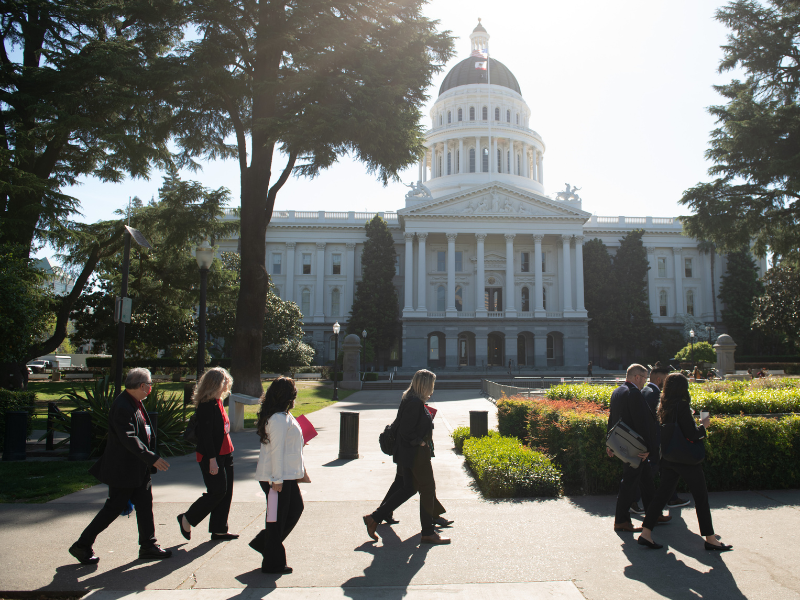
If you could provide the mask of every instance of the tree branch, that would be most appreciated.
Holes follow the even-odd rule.
[[[237,142],[239,159],[240,170],[243,174],[247,168],[247,147],[245,129],[235,104],[228,94],[222,92],[221,95],[226,106],[235,130]]]
[[[294,167],[297,157],[297,151],[292,151],[289,156],[286,166],[277,181],[269,190],[267,198],[267,225],[271,220],[272,214],[277,193],[281,189],[288,179]]]

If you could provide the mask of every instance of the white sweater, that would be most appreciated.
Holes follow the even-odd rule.
[[[281,483],[285,480],[294,480],[301,479],[305,473],[302,449],[304,444],[301,427],[290,413],[275,413],[270,418],[267,424],[267,431],[269,438],[269,443],[261,444],[256,476],[257,481]]]

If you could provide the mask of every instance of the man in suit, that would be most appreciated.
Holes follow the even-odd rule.
[[[96,537],[110,525],[127,507],[129,500],[135,508],[139,535],[139,559],[162,559],[171,557],[171,551],[161,549],[156,542],[152,502],[151,473],[168,470],[169,464],[157,455],[155,433],[151,428],[151,423],[142,403],[152,389],[151,373],[146,369],[135,368],[128,373],[125,383],[125,389],[114,401],[109,413],[109,428],[106,448],[102,456],[88,471],[98,479],[109,486],[109,496],[103,507],[68,551],[82,564],[95,564],[100,560],[94,553],[92,547]]]
[[[621,420],[644,440],[646,451],[638,455],[642,460],[639,466],[635,468],[625,463],[616,504],[614,530],[636,532],[641,531],[641,527],[634,527],[631,521],[629,509],[641,484],[643,501],[646,507],[652,499],[655,492],[650,465],[646,459],[650,454],[658,453],[659,449],[656,440],[656,419],[647,405],[641,392],[647,381],[647,369],[640,364],[631,364],[627,370],[625,383],[613,391],[610,401],[610,410],[607,431],[611,430],[616,423]],[[667,521],[671,517],[659,517],[659,522]],[[607,448],[608,455],[613,457],[613,453]]]

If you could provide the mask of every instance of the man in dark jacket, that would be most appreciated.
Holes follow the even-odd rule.
[[[647,379],[647,369],[640,364],[631,364],[627,370],[625,383],[613,391],[610,401],[610,409],[607,432],[621,420],[644,440],[647,450],[639,455],[642,460],[639,466],[635,468],[625,463],[616,505],[614,529],[633,532],[641,531],[641,527],[634,527],[631,521],[629,509],[635,498],[640,484],[645,508],[649,504],[655,493],[650,465],[646,459],[651,454],[658,454],[659,450],[656,439],[656,421],[640,390],[645,386]],[[659,522],[669,521],[669,517],[660,517]],[[607,449],[609,456],[613,456],[612,452]]]
[[[130,500],[135,509],[139,534],[139,559],[163,559],[171,556],[171,551],[161,549],[156,542],[152,502],[151,473],[168,470],[169,464],[155,453],[156,446],[155,433],[142,403],[152,389],[151,375],[147,369],[135,368],[128,373],[125,383],[125,389],[114,401],[109,413],[109,426],[107,444],[103,455],[88,471],[98,479],[109,486],[109,496],[103,507],[74,544],[70,547],[69,552],[83,564],[95,564],[100,560],[94,553],[92,547],[96,537],[110,525],[126,508]]]

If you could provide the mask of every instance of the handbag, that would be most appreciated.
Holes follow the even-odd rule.
[[[667,440],[663,444],[662,459],[672,462],[688,465],[698,465],[703,462],[705,455],[705,446],[701,439],[695,442],[686,439],[677,422],[677,414],[676,417],[676,422],[662,425],[662,440]],[[663,429],[671,425],[673,428],[671,436],[663,435],[667,432]]]
[[[396,443],[397,439],[396,434],[395,422],[385,427],[384,431],[379,434],[379,444],[382,452],[387,455],[393,456],[395,451]]]
[[[635,468],[639,467],[642,459],[637,455],[648,451],[644,439],[629,427],[620,419],[611,429],[608,433],[606,444],[607,448],[611,450],[616,457]]]
[[[197,445],[198,440],[196,432],[197,424],[197,415],[195,412],[190,418],[187,423],[186,428],[183,434],[184,441],[188,443],[193,445]]]

